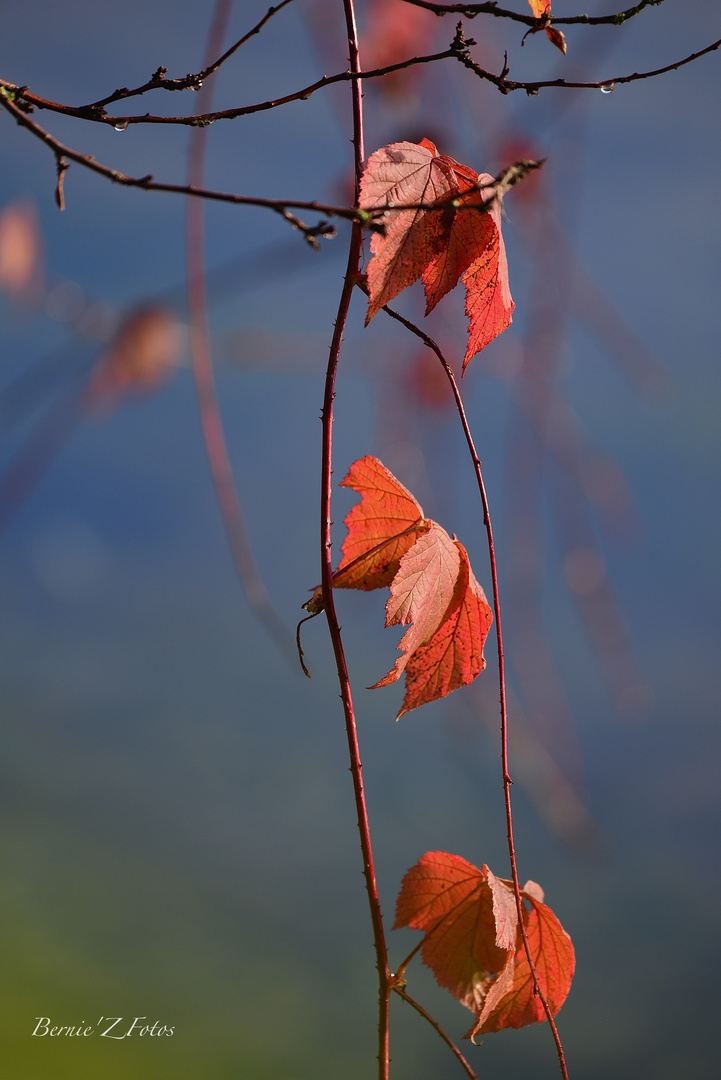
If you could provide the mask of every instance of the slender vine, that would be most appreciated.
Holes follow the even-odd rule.
[[[390,995],[392,984],[376,878],[353,701],[341,633],[334,605],[332,577],[331,501],[332,497],[332,435],[335,382],[343,336],[360,263],[362,236],[360,225],[354,221],[351,230],[347,265],[337,312],[327,368],[322,413],[321,512],[321,566],[323,603],[335,657],[344,713],[366,888],[370,910],[379,983],[378,1052],[378,1080],[389,1080]],[[359,79],[352,83],[353,144],[356,197],[357,202],[364,151],[362,84]],[[357,27],[353,0],[343,0],[351,69],[360,71]]]
[[[208,329],[205,263],[204,206],[202,200],[188,198],[186,206],[186,267],[191,360],[204,445],[218,505],[220,509],[235,569],[249,606],[286,658],[292,662],[295,654],[291,635],[272,605],[256,566],[245,523],[242,507],[235,483],[220,412],[213,370]],[[188,178],[190,186],[203,187],[208,134],[206,129],[197,128],[191,132],[188,154]],[[211,57],[217,54],[224,36],[234,0],[217,0],[206,51]],[[213,84],[212,79],[201,90],[209,105],[212,100]],[[213,75],[223,58],[214,65],[207,64],[204,75]],[[247,39],[247,35],[233,47],[233,51]]]
[[[438,358],[448,379],[473,465],[482,505],[484,526],[486,530],[490,566],[497,651],[500,712],[501,757],[509,859],[519,927],[534,986],[534,991],[542,1005],[555,1042],[563,1080],[569,1080],[564,1051],[554,1018],[540,983],[527,938],[514,840],[510,788],[513,783],[508,768],[508,717],[499,583],[489,502],[482,473],[481,461],[477,453],[461,396],[453,370],[437,343],[414,324],[386,305],[383,310],[421,340]]]

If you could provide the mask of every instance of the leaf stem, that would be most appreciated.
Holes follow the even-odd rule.
[[[476,1074],[460,1050],[435,1019],[417,1002],[404,990],[398,985],[394,985],[393,989],[400,997],[410,1005],[432,1026],[454,1054],[465,1071],[470,1080],[479,1080]]]

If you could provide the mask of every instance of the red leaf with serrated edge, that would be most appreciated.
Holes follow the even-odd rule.
[[[483,647],[492,618],[484,593],[472,574],[465,549],[438,524],[424,517],[420,504],[378,459],[369,455],[355,462],[341,484],[361,493],[361,501],[352,508],[344,521],[349,532],[342,546],[342,559],[333,576],[333,587],[369,590],[390,584],[391,592],[386,608],[386,626],[412,624],[397,646],[402,653],[389,673],[372,688],[388,685],[406,671],[406,694],[400,715],[421,704],[435,700],[470,682],[484,668]],[[319,585],[304,607],[313,615],[323,610],[322,591]]]
[[[524,890],[523,895],[530,903],[530,910],[525,913],[524,922],[528,941],[539,984],[551,1012],[555,1016],[563,1004],[569,991],[575,967],[575,954],[570,938],[551,909]],[[512,1027],[517,1028],[545,1020],[546,1015],[539,997],[534,991],[533,979],[519,929],[515,955],[512,963],[513,977],[511,985],[505,994],[498,995],[491,1008],[482,1009],[475,1023],[466,1036],[472,1038],[476,1035]]]
[[[430,527],[420,506],[413,496],[376,457],[367,456],[353,463],[341,485],[352,488],[361,494],[361,501],[352,508],[344,520],[349,533],[342,546],[342,558],[333,578],[334,587],[370,590],[389,585],[398,571],[400,559],[415,544],[418,537]]]
[[[510,1027],[519,1027],[545,1019],[545,1012],[535,990],[521,935],[512,883],[495,877],[487,866],[477,868],[459,856],[437,851],[424,854],[404,876],[397,902],[394,929],[407,926],[425,932],[421,955],[439,983],[477,1016],[466,1037]],[[553,1016],[559,1011],[570,989],[575,963],[572,943],[553,912],[539,898],[544,892],[535,882],[528,882],[520,894],[530,905],[530,911],[524,907],[524,924],[539,983]]]
[[[482,1004],[477,998],[478,987],[485,983],[488,974],[502,970],[515,944],[517,923],[513,893],[484,866],[480,870],[459,856],[443,852],[428,852],[405,874],[397,902],[395,928],[406,926],[426,932],[421,958],[433,971],[438,983],[474,1012]]]
[[[507,262],[500,227],[500,204],[495,202],[487,212],[467,208],[482,205],[493,196],[493,176],[478,173],[448,157],[438,156],[435,144],[424,138],[419,144],[395,143],[378,150],[369,158],[361,182],[360,206],[367,210],[389,205],[424,203],[429,209],[388,210],[384,216],[385,236],[375,232],[371,240],[371,257],[367,269],[369,304],[366,323],[400,291],[422,277],[429,313],[443,296],[461,280],[466,288],[466,313],[469,318],[469,341],[464,364],[510,324],[514,304],[509,291]],[[431,204],[440,202],[440,209],[430,209]]]
[[[470,359],[511,324],[514,305],[510,292],[506,254],[501,231],[500,206],[497,201],[489,211],[479,217],[480,225],[475,226],[479,230],[485,226],[487,240],[482,252],[463,274],[462,281],[466,289],[465,312],[469,319],[469,339],[463,363],[463,372]],[[482,174],[479,178],[481,182],[493,180],[488,174]]]
[[[460,569],[460,556],[457,544],[453,542],[444,529],[433,521],[430,530],[419,538],[400,561],[399,569],[390,587],[390,597],[386,606],[386,626],[413,623],[397,646],[404,654],[396,660],[394,668],[380,681],[370,688],[376,688],[390,684],[399,678],[414,651],[422,644],[429,640],[449,614],[450,608],[457,596],[456,586]]]
[[[472,573],[464,546],[455,540],[460,554],[460,568],[453,599],[449,605],[447,616],[429,641],[418,646],[406,662],[406,686],[404,700],[396,719],[418,706],[444,697],[459,688],[470,683],[484,668],[483,646],[492,621],[492,613],[482,589]]]
[[[481,255],[492,239],[496,228],[495,222],[489,220],[489,214],[468,210],[455,210],[445,243],[433,260],[424,271],[422,277],[426,299],[426,316],[444,295],[455,287],[461,276]],[[461,196],[457,201],[462,205],[482,205],[486,194],[474,189],[476,184],[494,180],[486,174],[481,177],[472,170],[449,159],[441,159],[448,161],[454,171]]]
[[[442,211],[416,210],[389,210],[384,217],[385,235],[374,233],[370,243],[372,256],[367,271],[369,303],[366,325],[382,306],[419,278],[445,242],[447,231],[446,213]],[[430,204],[458,190],[456,178],[448,160],[438,156],[435,145],[424,139],[420,144],[405,142],[391,144],[373,153],[368,160],[361,181],[359,205],[366,210],[393,204],[407,205]]]

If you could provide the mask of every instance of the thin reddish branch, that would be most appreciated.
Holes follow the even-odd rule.
[[[316,248],[318,236],[331,238],[336,234],[334,229],[327,221],[321,221],[310,227],[289,211],[288,207],[325,214],[360,223],[371,229],[382,227],[378,221],[390,207],[378,207],[369,212],[357,207],[344,207],[303,200],[262,198],[208,190],[194,184],[182,185],[156,182],[151,175],[135,178],[97,162],[92,156],[79,153],[61,143],[31,119],[16,105],[0,93],[0,104],[23,126],[29,130],[52,151],[56,159],[59,177],[64,177],[68,159],[86,167],[115,183],[148,191],[166,192],[240,205],[261,207],[277,213],[294,228],[303,233],[305,239]],[[483,203],[462,205],[456,209],[464,212],[486,213],[504,192],[531,169],[539,167],[543,162],[521,162],[508,166],[492,183],[496,188],[494,195]],[[419,209],[443,211],[447,203],[440,200],[432,204],[425,203],[394,205],[392,210]],[[56,196],[56,200],[62,210],[64,201]],[[490,185],[478,184],[478,190]]]
[[[470,1080],[479,1080],[476,1074],[460,1050],[436,1020],[417,1002],[403,989],[398,985],[393,985],[393,991],[411,1006],[432,1026],[454,1054],[465,1071]]]
[[[513,782],[510,776],[508,766],[507,723],[507,708],[504,654],[501,621],[501,611],[496,558],[489,504],[482,473],[481,463],[475,447],[458,386],[452,369],[437,343],[414,324],[387,306],[382,309],[392,318],[404,326],[434,352],[443,367],[449,381],[475,472],[483,509],[484,525],[486,529],[490,564],[497,647],[501,729],[501,751],[505,808],[509,857],[520,932],[533,981],[535,991],[542,1005],[555,1042],[562,1076],[568,1080],[568,1075],[563,1048],[555,1021],[540,983],[527,938],[514,843],[510,789]]]
[[[287,95],[251,105],[218,111],[182,116],[163,116],[150,114],[121,116],[108,115],[96,104],[81,106],[69,106],[40,97],[30,92],[26,86],[20,86],[0,78],[0,86],[28,105],[89,121],[113,126],[137,124],[154,124],[204,126],[219,120],[228,120],[276,108],[294,101],[306,100],[318,90],[335,83],[379,78],[415,65],[429,63],[456,56],[457,50],[451,47],[443,52],[409,59],[379,68],[363,72],[346,71],[330,76],[324,76],[307,86]]]
[[[237,576],[250,608],[291,663],[295,658],[292,637],[273,607],[255,563],[233,474],[216,392],[208,330],[204,230],[204,205],[199,199],[188,199],[186,207],[186,259],[190,346],[193,372],[203,437],[210,471]],[[189,182],[194,186],[203,186],[207,145],[207,132],[199,129],[191,133],[188,160]],[[232,0],[217,0],[207,51],[215,56],[221,45],[232,6]],[[211,102],[212,84],[203,89]]]
[[[353,703],[345,655],[333,599],[331,541],[332,442],[333,406],[335,394],[335,381],[341,345],[360,259],[362,240],[360,225],[353,223],[348,261],[331,344],[321,419],[323,427],[321,505],[321,538],[322,554],[321,567],[323,604],[335,657],[344,712],[365,878],[370,910],[379,979],[379,1080],[388,1080],[389,1052],[389,1001],[392,978],[389,966],[374,864]]]
[[[335,394],[335,382],[341,346],[362,252],[362,235],[359,223],[354,222],[351,232],[347,265],[330,348],[321,418],[322,422],[321,504],[320,509],[322,597],[335,658],[344,713],[365,881],[369,904],[379,982],[379,1013],[378,1040],[379,1080],[389,1080],[389,1016],[392,979],[389,965],[375,870],[352,695],[340,629],[334,605],[331,530],[333,405]],[[353,138],[356,195],[357,199],[364,155],[362,86],[358,78],[352,88]],[[353,0],[343,0],[351,69],[360,72],[358,39]]]
[[[154,181],[152,175],[136,178],[99,163],[90,155],[83,155],[61,143],[31,119],[15,104],[0,92],[0,104],[16,119],[17,123],[30,131],[52,151],[58,163],[65,169],[69,160],[81,165],[118,184],[147,191],[155,191],[186,195],[239,205],[255,206],[273,211],[302,233],[312,242],[318,236],[333,236],[333,230],[325,221],[313,226],[308,226],[288,211],[288,207],[342,217],[350,220],[365,219],[369,216],[354,208],[338,207],[307,201],[270,199],[207,190],[191,185],[168,184]]]

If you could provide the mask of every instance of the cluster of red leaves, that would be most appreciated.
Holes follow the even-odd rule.
[[[398,717],[424,703],[439,699],[473,680],[485,666],[483,647],[493,616],[483,591],[472,573],[465,548],[434,521],[427,519],[415,498],[377,458],[368,455],[354,463],[340,485],[359,491],[362,500],[350,510],[344,522],[349,532],[342,547],[342,558],[333,578],[334,587],[367,590],[390,586],[390,596],[386,606],[386,626],[411,624],[398,645],[401,654],[391,671],[372,688],[384,686],[396,681],[405,671],[407,689]]]
[[[544,1008],[536,991],[521,934],[512,882],[495,877],[485,864],[479,869],[459,856],[443,852],[427,852],[404,876],[397,902],[394,929],[407,926],[425,932],[421,954],[424,963],[432,969],[438,983],[475,1014],[475,1020],[465,1037],[473,1039],[476,1035],[511,1027],[516,1028],[545,1020]],[[530,880],[522,888],[524,926],[540,988],[553,1016],[559,1011],[569,991],[576,963],[572,942],[551,909],[543,903],[543,889]]]
[[[466,289],[465,311],[469,319],[469,339],[462,367],[510,324],[514,305],[510,294],[506,256],[501,232],[500,205],[496,199],[488,210],[481,209],[494,195],[493,176],[478,173],[448,157],[438,155],[435,145],[425,138],[418,144],[407,142],[393,143],[373,153],[367,161],[361,183],[359,205],[366,210],[397,206],[415,207],[411,209],[387,209],[383,217],[384,233],[374,232],[370,245],[372,255],[367,268],[369,303],[366,325],[381,308],[420,277],[426,294],[426,315],[461,280]]]

